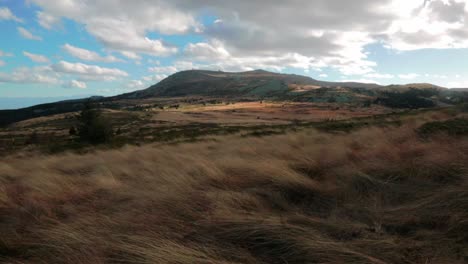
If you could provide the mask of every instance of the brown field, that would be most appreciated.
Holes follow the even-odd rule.
[[[49,155],[33,152],[21,152],[0,158],[0,262],[7,263],[279,263],[386,263],[437,264],[468,263],[468,138],[441,134],[422,139],[415,131],[424,122],[453,118],[456,114],[449,111],[433,111],[404,117],[401,126],[380,127],[368,126],[349,133],[326,133],[311,129],[273,136],[243,138],[237,135],[214,137],[214,141],[172,145],[156,144],[93,152],[82,155],[67,153]],[[215,115],[219,111],[230,111],[232,106],[220,106],[198,113]],[[281,107],[263,107],[262,111],[281,111]],[[195,109],[179,109],[184,118]],[[248,103],[238,110],[252,111]]]
[[[288,124],[295,120],[310,122],[328,120],[332,119],[337,120],[368,116],[391,112],[387,109],[375,106],[371,108],[359,108],[351,105],[300,103],[270,103],[248,102],[246,103],[237,103],[206,106],[188,106],[178,110],[169,109],[167,110],[152,110],[155,115],[151,118],[155,120],[168,122],[173,124],[188,123],[206,123],[247,125],[258,124]]]
[[[142,108],[137,110],[121,109],[103,109],[104,114],[115,126],[123,131],[125,135],[135,141],[148,140],[157,141],[151,134],[176,127],[215,125],[226,128],[233,128],[240,129],[244,127],[267,126],[277,126],[293,124],[300,122],[320,122],[334,120],[346,120],[359,117],[366,117],[393,112],[390,109],[375,105],[367,108],[349,104],[317,103],[299,103],[289,102],[285,103],[271,102],[229,102],[210,104],[187,103],[180,99],[149,100],[134,102],[127,102],[128,105],[138,105]],[[38,135],[41,145],[49,145],[67,141],[70,127],[76,126],[76,113],[68,113],[30,119],[13,124],[6,128],[0,128],[0,151],[9,152],[29,145],[31,135]],[[160,109],[157,105],[164,105],[164,109]],[[178,105],[178,108],[170,107],[172,105]],[[145,133],[140,132],[145,129]]]

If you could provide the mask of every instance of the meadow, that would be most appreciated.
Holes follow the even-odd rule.
[[[273,135],[246,136],[241,134],[213,135],[204,140],[174,144],[156,142],[135,146],[129,145],[119,148],[89,150],[85,153],[65,152],[49,154],[32,149],[15,152],[0,158],[0,262],[7,263],[275,263],[435,263],[468,263],[468,139],[465,132],[467,114],[456,108],[418,112],[399,116],[400,123],[385,125],[370,123],[345,129],[324,129],[319,126],[305,126]],[[451,127],[457,127],[457,133],[451,133]]]

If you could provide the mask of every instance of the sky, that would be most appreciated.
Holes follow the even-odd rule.
[[[205,0],[190,1],[182,0],[0,0],[0,97],[58,97],[84,95],[113,95],[143,89],[178,71],[192,69],[210,69],[236,72],[261,69],[278,72],[299,74],[326,81],[358,81],[385,84],[396,84],[424,82],[451,88],[468,87],[468,1],[464,0],[269,0],[239,0],[235,1]]]

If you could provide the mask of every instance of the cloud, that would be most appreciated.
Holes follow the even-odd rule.
[[[411,73],[407,74],[400,74],[397,76],[401,79],[410,80],[415,79],[419,77],[420,77],[420,75],[415,73]]]
[[[319,77],[323,78],[327,78],[328,76],[328,74],[320,74]]]
[[[137,60],[141,60],[141,55],[140,57],[137,53],[128,51],[121,51],[120,53],[124,56],[130,59]]]
[[[2,52],[4,51],[0,50],[0,57],[11,57],[14,55],[12,53]]]
[[[151,75],[143,77],[142,80],[133,80],[128,83],[127,83],[126,87],[131,90],[137,90],[146,88],[154,84],[159,82],[164,79],[168,77],[168,75],[164,74],[157,74],[155,75]]]
[[[386,79],[390,79],[395,78],[395,76],[391,74],[386,74],[374,73],[370,73],[365,75],[363,75],[367,78]]]
[[[36,36],[31,33],[31,32],[26,29],[22,27],[18,27],[17,29],[20,35],[25,38],[28,39],[33,40],[40,41],[43,39],[39,36]]]
[[[231,56],[229,53],[223,46],[220,42],[215,41],[212,43],[189,43],[185,49],[185,55],[199,60],[225,59]]]
[[[56,17],[65,17],[76,21],[84,25],[89,33],[109,49],[126,52],[143,53],[158,56],[165,56],[173,54],[177,52],[177,48],[162,41],[163,40],[149,38],[147,32],[156,32],[164,34],[181,34],[193,31],[200,25],[193,16],[172,7],[168,2],[164,1],[141,0],[137,1],[117,0],[113,1],[105,0],[99,0],[88,2],[77,0],[58,1],[54,0],[32,0],[30,1],[40,6],[46,14]]]
[[[133,80],[129,82],[126,86],[128,89],[135,90],[142,89],[147,87],[145,83],[146,82],[144,82],[140,80]]]
[[[52,73],[49,67],[36,67],[32,68],[22,67],[16,69],[11,73],[6,73],[0,72],[0,82],[8,83],[31,84],[48,84],[53,85],[61,83],[57,75]]]
[[[16,22],[23,23],[23,20],[14,15],[9,8],[5,7],[1,7],[0,10],[0,21],[3,20],[11,20]]]
[[[146,76],[142,78],[143,80],[143,81],[151,83],[151,82],[153,83],[158,82],[168,77],[168,75],[166,74],[155,74],[157,75],[152,75]]]
[[[122,60],[110,55],[104,57],[93,51],[73,46],[67,43],[67,44],[63,45],[62,48],[64,50],[71,55],[75,57],[86,61],[101,62],[106,62],[110,63],[115,62],[121,62]]]
[[[393,9],[395,12],[399,11],[399,17],[392,22],[392,24],[385,33],[386,37],[385,41],[388,47],[398,50],[439,49],[460,48],[468,48],[468,8],[465,0],[435,0],[429,1],[422,7],[417,1],[397,0],[393,0]]]
[[[66,82],[63,85],[63,87],[68,88],[74,88],[85,89],[87,88],[87,84],[84,82],[79,81],[75,80],[70,80],[72,81]]]
[[[364,79],[344,79],[339,81],[344,82],[350,82],[361,83],[376,84],[380,84],[380,83],[374,80]]]
[[[368,45],[377,43],[399,51],[432,48],[442,49],[455,48],[468,48],[468,8],[465,0],[433,0],[429,1],[389,0],[355,0],[351,1],[335,0],[301,0],[285,1],[273,0],[267,3],[261,0],[243,1],[227,1],[205,0],[194,1],[178,0],[141,0],[137,1],[117,0],[96,0],[92,1],[70,0],[65,1],[47,0],[30,0],[41,8],[44,13],[53,17],[63,17],[83,24],[87,31],[108,49],[116,51],[129,58],[139,60],[144,53],[156,56],[184,55],[196,65],[229,70],[243,70],[261,68],[280,70],[290,67],[305,70],[329,67],[338,70],[345,75],[357,75],[376,74],[377,63],[371,59],[366,51]],[[177,47],[159,38],[149,36],[181,35],[190,33],[199,35],[204,41],[195,42],[182,47]],[[215,22],[200,22],[207,15],[215,18]]]
[[[37,63],[48,63],[50,62],[48,58],[42,55],[34,54],[25,51],[24,50],[23,55],[27,57],[33,61]]]
[[[6,63],[2,60],[0,60],[0,67],[5,66]]]
[[[106,68],[94,65],[89,65],[81,63],[72,63],[64,61],[60,61],[60,62],[51,66],[52,69],[56,72],[63,73],[67,74],[80,75],[84,78],[90,77],[88,80],[97,80],[103,78],[103,79],[108,78],[107,80],[112,80],[113,78],[126,77],[128,76],[128,73],[119,69],[113,68]]]
[[[455,81],[447,82],[446,87],[453,88],[468,88],[468,80],[459,80]]]
[[[38,23],[44,28],[48,29],[49,30],[53,29],[53,28],[61,23],[61,19],[60,18],[41,11],[38,11],[36,14]]]
[[[181,70],[174,66],[157,66],[155,67],[150,67],[148,70],[148,71],[159,74],[165,74],[170,75],[175,73]]]
[[[97,19],[93,22],[99,26],[91,28],[88,27],[88,31],[93,35],[108,48],[114,50],[131,52],[142,53],[157,56],[166,56],[174,54],[178,51],[177,47],[167,45],[161,40],[151,39],[145,36],[143,36],[133,30],[132,25],[124,21],[116,20],[111,20]]]

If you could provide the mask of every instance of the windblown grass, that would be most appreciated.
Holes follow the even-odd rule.
[[[221,141],[166,146],[150,145],[84,154],[44,155],[25,153],[2,158],[0,162],[0,262],[13,263],[296,263],[466,263],[468,259],[468,139],[441,136],[422,141],[412,125],[384,128],[368,127],[346,134],[327,134],[312,129],[300,132],[256,138],[220,137]]]

